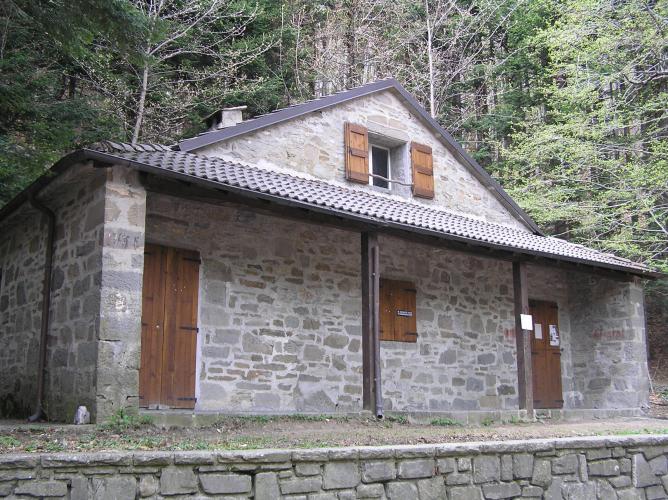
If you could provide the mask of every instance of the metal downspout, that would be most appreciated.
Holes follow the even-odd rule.
[[[381,381],[380,350],[380,298],[379,281],[380,273],[379,248],[377,244],[373,246],[373,283],[372,281],[374,302],[373,307],[373,332],[374,354],[374,366],[375,414],[378,419],[383,419],[383,405]]]
[[[47,240],[45,248],[43,285],[42,290],[41,326],[40,337],[37,382],[37,387],[36,406],[35,413],[28,418],[28,421],[33,422],[39,420],[45,416],[43,405],[46,361],[47,341],[49,326],[50,300],[51,290],[51,281],[53,262],[53,255],[55,235],[55,216],[54,212],[40,202],[32,194],[29,200],[31,205],[45,216],[47,220]]]

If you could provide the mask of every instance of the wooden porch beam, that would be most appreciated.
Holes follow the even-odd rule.
[[[374,412],[377,417],[381,417],[383,412],[382,407],[380,360],[380,309],[379,286],[380,282],[379,259],[379,247],[377,234],[373,232],[362,232],[361,237],[361,265],[362,287],[362,343],[363,365],[363,408]]]
[[[521,320],[521,314],[530,314],[529,305],[526,262],[516,260],[513,264],[513,278],[515,322],[517,357],[518,383],[518,390],[519,408],[527,410],[529,418],[533,417],[534,404],[533,399],[532,372],[532,363],[531,340],[532,331],[522,329]]]

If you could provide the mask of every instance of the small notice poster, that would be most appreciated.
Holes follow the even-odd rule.
[[[550,346],[558,346],[560,345],[559,334],[556,325],[549,325],[550,342]]]
[[[528,314],[522,314],[520,315],[521,321],[521,328],[524,330],[531,330],[533,329],[533,325],[532,316]]]
[[[534,333],[535,339],[539,340],[543,339],[542,326],[542,324],[538,323],[537,322],[534,326]]]

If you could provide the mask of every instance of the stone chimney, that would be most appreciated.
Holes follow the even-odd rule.
[[[207,126],[208,131],[212,131],[237,125],[243,121],[242,112],[248,107],[244,105],[235,107],[224,108],[213,113],[205,118],[204,120]]]

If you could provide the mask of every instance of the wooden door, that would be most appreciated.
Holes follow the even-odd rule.
[[[561,408],[563,404],[563,399],[561,381],[561,341],[558,323],[558,309],[556,303],[540,301],[530,301],[530,312],[533,318],[534,328],[532,339],[533,399],[535,408]]]
[[[147,244],[145,251],[142,321],[142,333],[139,398],[141,407],[195,408],[195,371],[196,363],[198,290],[200,261],[197,252]]]

